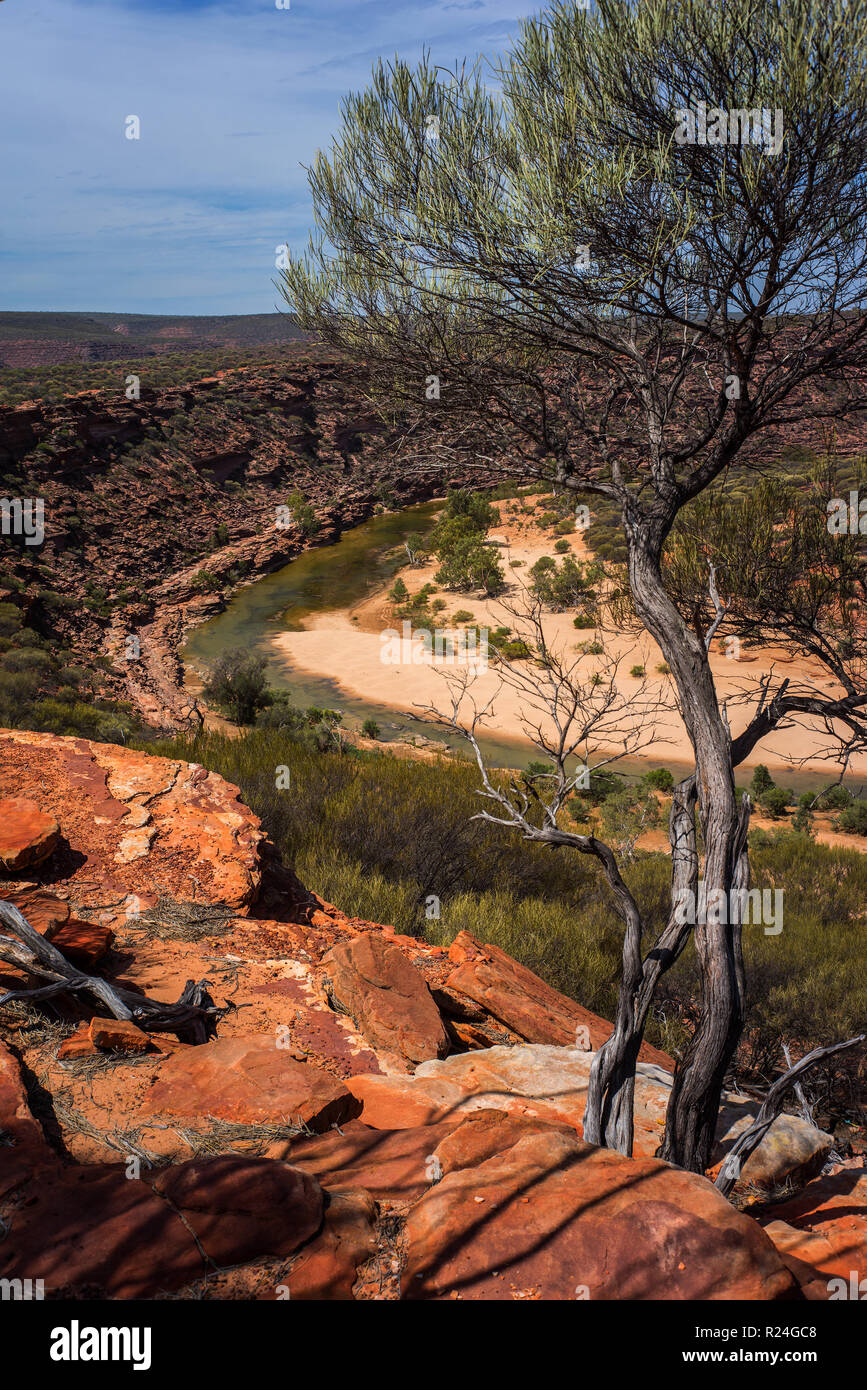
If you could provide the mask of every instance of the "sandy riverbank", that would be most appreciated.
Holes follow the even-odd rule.
[[[275,646],[295,667],[331,679],[350,695],[412,715],[430,704],[444,710],[449,703],[448,674],[456,669],[430,659],[417,664],[383,662],[383,632],[399,627],[384,589],[354,605],[310,617],[303,631],[285,632],[273,640]],[[681,718],[672,706],[672,680],[656,670],[664,658],[647,634],[605,633],[605,656],[585,658],[588,676],[613,657],[618,661],[617,686],[627,698],[642,699],[642,687],[666,699],[669,706],[655,718],[651,743],[641,749],[641,757],[654,761],[691,762],[691,748]],[[711,663],[720,697],[731,701],[730,718],[734,736],[746,725],[756,698],[753,693],[761,677],[771,671],[826,694],[841,693],[835,682],[817,665],[802,660],[792,661],[783,649],[744,650],[739,660],[730,660],[721,649],[712,655]],[[514,503],[500,503],[501,521],[488,535],[498,542],[508,585],[506,600],[517,598],[530,566],[543,555],[554,555],[553,536],[540,532],[532,517],[509,518]],[[834,780],[837,766],[822,761],[822,754],[834,745],[817,724],[806,719],[763,740],[745,766],[762,762],[774,770],[789,768],[811,754],[807,767],[816,770],[818,780]],[[528,709],[519,692],[504,686],[495,666],[473,677],[471,697],[480,707],[494,697],[493,711],[483,730],[490,737],[525,739]],[[471,612],[475,627],[516,627],[515,620],[503,607],[503,600],[455,594],[442,590],[436,595],[447,604],[437,621],[449,629],[454,612]],[[579,642],[594,638],[593,632],[575,630],[570,612],[545,615],[546,638],[556,649],[573,652]],[[437,564],[401,571],[411,593],[434,580]],[[567,537],[576,559],[590,559],[580,532]],[[850,770],[855,776],[867,775],[867,755],[853,760]],[[629,675],[633,666],[644,666],[647,680]]]

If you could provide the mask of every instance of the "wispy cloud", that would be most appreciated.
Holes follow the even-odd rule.
[[[4,194],[0,208],[0,308],[202,312],[267,312],[275,307],[274,248],[283,242],[302,247],[312,214],[303,164],[336,133],[341,96],[364,86],[377,56],[417,58],[425,47],[443,64],[502,49],[521,14],[537,7],[515,0],[295,0],[284,10],[273,0],[39,0],[0,5],[0,51],[3,57],[0,114],[5,139],[0,165]],[[133,114],[141,121],[141,139],[125,139],[125,120]]]

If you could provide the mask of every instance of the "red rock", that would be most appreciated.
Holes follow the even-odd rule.
[[[314,1066],[296,1061],[284,1050],[277,1048],[273,1037],[252,1036],[221,1039],[205,1045],[184,1049],[159,1064],[156,1079],[144,1102],[150,1114],[157,1111],[200,1119],[208,1116],[247,1123],[301,1123],[318,1132],[359,1115],[362,1104],[333,1076]]]
[[[47,859],[57,846],[60,836],[60,826],[53,816],[44,812],[35,802],[22,798],[0,799],[0,868],[7,873],[16,874]]]
[[[560,1132],[574,1139],[574,1132],[569,1125],[521,1116],[498,1110],[482,1110],[471,1113],[437,1145],[434,1151],[444,1175],[450,1172],[476,1166],[495,1155],[505,1152],[521,1139],[530,1134]]]
[[[767,1221],[766,1230],[782,1253],[811,1267],[826,1281],[833,1277],[847,1278],[852,1270],[860,1271],[859,1277],[867,1277],[867,1172],[849,1169],[811,1182],[791,1200],[767,1207],[760,1218]]]
[[[290,1298],[295,1301],[312,1300],[346,1301],[351,1299],[360,1266],[374,1254],[377,1244],[375,1226],[377,1205],[369,1192],[349,1190],[330,1194],[325,1213],[324,1229],[299,1251],[288,1274],[280,1282],[288,1287]]]
[[[424,979],[398,947],[387,942],[379,933],[366,932],[353,940],[338,944],[323,961],[335,998],[353,1019],[358,1029],[372,1046],[387,1056],[414,1063],[446,1055],[449,1044],[443,1022]]]
[[[0,1042],[0,1168],[0,1197],[47,1169],[58,1170],[59,1160],[47,1143],[43,1130],[31,1113],[17,1060],[4,1044]]]
[[[151,1048],[151,1038],[130,1020],[109,1019],[95,1017],[91,1019],[88,1031],[90,1039],[96,1048],[131,1053],[143,1053]]]
[[[76,1031],[61,1043],[57,1053],[58,1060],[63,1061],[85,1056],[98,1056],[98,1049],[92,1041],[88,1024],[82,1023]]]
[[[446,980],[447,987],[469,997],[525,1041],[575,1047],[577,1038],[587,1038],[588,1050],[596,1050],[611,1036],[612,1025],[553,989],[531,971],[494,945],[481,943],[468,932],[461,931],[449,947],[449,959],[459,966]],[[673,1058],[644,1042],[638,1055],[640,1061],[653,1063],[674,1072]]]
[[[347,1088],[362,1102],[361,1118],[365,1124],[380,1130],[397,1130],[432,1124],[457,1114],[466,1095],[462,1088],[450,1082],[433,1078],[420,1078],[396,1076],[380,1076],[368,1074],[349,1077],[346,1081]]]
[[[86,971],[90,971],[109,951],[114,941],[114,934],[108,927],[72,917],[49,936],[52,944],[73,964]]]
[[[44,1279],[46,1297],[74,1297],[145,1298],[187,1284],[207,1272],[193,1238],[176,1213],[142,1181],[127,1178],[122,1165],[91,1165],[61,1169],[50,1182],[35,1180],[29,1187],[26,1201],[17,1209],[9,1233],[0,1244],[0,1277]]]
[[[0,899],[10,902],[21,912],[30,926],[41,934],[49,937],[69,919],[70,911],[68,903],[37,887],[14,889],[8,884],[0,884]]]
[[[445,1123],[392,1132],[371,1130],[359,1122],[353,1122],[341,1131],[276,1146],[274,1152],[286,1157],[291,1164],[313,1174],[322,1186],[331,1191],[363,1188],[379,1200],[397,1204],[413,1200],[428,1190],[435,1178],[436,1168],[433,1157],[437,1144],[452,1130],[452,1125]]]
[[[404,1298],[607,1300],[745,1299],[762,1301],[798,1297],[797,1285],[767,1237],[753,1220],[734,1209],[705,1178],[675,1170],[656,1160],[631,1159],[582,1143],[562,1130],[548,1129],[521,1137],[504,1152],[445,1175],[412,1209],[406,1223],[407,1258],[402,1280]]]
[[[263,1255],[287,1256],[316,1234],[322,1225],[324,1201],[319,1183],[308,1173],[274,1160],[227,1155],[207,1160],[196,1160],[161,1171],[153,1181],[153,1189],[183,1214],[210,1259],[217,1264],[236,1263]]]

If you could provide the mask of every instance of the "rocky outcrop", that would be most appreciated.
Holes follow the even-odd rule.
[[[203,1115],[246,1124],[284,1123],[319,1132],[358,1116],[362,1106],[341,1083],[320,1068],[297,1060],[288,1052],[279,1048],[277,1038],[239,1037],[220,1039],[205,1047],[189,1048],[166,1060],[148,1097],[147,1106],[152,1113],[187,1117],[193,1120]]]
[[[42,1278],[51,1296],[134,1298],[170,1292],[193,1298],[206,1277],[210,1297],[301,1298],[797,1298],[836,1264],[817,1240],[850,1215],[814,1190],[804,1210],[761,1209],[769,1231],[724,1201],[706,1179],[678,1173],[654,1159],[671,1082],[670,1058],[649,1048],[636,1078],[636,1158],[628,1159],[582,1144],[581,1129],[589,1066],[610,1027],[497,950],[463,933],[448,952],[379,924],[349,917],[308,890],[284,867],[235,788],[199,767],[83,740],[0,732],[0,796],[22,795],[60,827],[55,849],[27,875],[0,879],[0,892],[63,951],[134,997],[176,1000],[189,979],[207,979],[219,1012],[217,1039],[197,1046],[148,1028],[143,1016],[120,1022],[62,996],[53,1019],[18,1003],[0,1011],[0,1217],[11,1229],[0,1243],[0,1278]],[[805,1136],[786,1115],[770,1130],[781,1142],[752,1156],[794,1181],[818,1162],[828,1136]],[[751,1113],[733,1096],[720,1133],[724,1144]],[[0,993],[29,983],[10,965],[1,965]]]
[[[807,1297],[814,1299],[864,1299],[867,1287],[867,1256],[867,1174],[863,1169],[845,1169],[812,1181],[796,1196],[787,1201],[767,1207],[761,1215],[766,1232],[798,1279]]]
[[[652,1160],[630,1159],[582,1143],[562,1129],[533,1126],[528,1133],[507,1118],[498,1150],[486,1157],[495,1140],[489,1130],[478,1153],[463,1151],[465,1166],[451,1169],[412,1209],[406,1221],[407,1258],[402,1277],[403,1297],[414,1299],[604,1300],[609,1299],[781,1299],[793,1296],[796,1284],[770,1241],[751,1219],[739,1213],[704,1180]],[[456,1141],[446,1141],[452,1163],[458,1150]]]
[[[263,875],[259,847],[265,837],[257,817],[240,801],[238,789],[200,767],[81,739],[15,730],[0,733],[0,786],[20,789],[38,812],[58,826],[50,809],[55,808],[61,831],[56,835],[50,886],[55,897],[74,893],[82,909],[99,902],[104,919],[120,921],[152,905],[161,893],[180,899],[203,898],[243,912],[257,895]]]

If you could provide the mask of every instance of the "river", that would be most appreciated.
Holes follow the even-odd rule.
[[[377,721],[382,742],[402,741],[416,734],[435,739],[465,757],[468,751],[465,741],[389,706],[369,702],[346,693],[335,681],[300,669],[274,647],[272,639],[282,631],[302,629],[308,617],[347,607],[388,584],[406,560],[403,542],[413,532],[428,534],[442,501],[429,501],[395,513],[383,513],[344,533],[337,543],[313,548],[274,573],[239,589],[223,612],[192,631],[181,654],[185,664],[187,689],[196,694],[201,690],[202,675],[222,652],[238,648],[260,652],[266,657],[268,682],[273,688],[291,692],[293,703],[303,708],[313,705],[342,710],[346,727],[358,728],[367,717]],[[527,741],[493,735],[479,741],[485,756],[492,766],[522,767],[541,756]],[[617,767],[630,778],[654,766],[666,765],[677,779],[688,774],[692,767],[665,756],[646,760],[623,759]],[[813,774],[792,770],[785,773],[785,784],[799,790],[821,784]],[[744,768],[743,782],[751,776]]]

